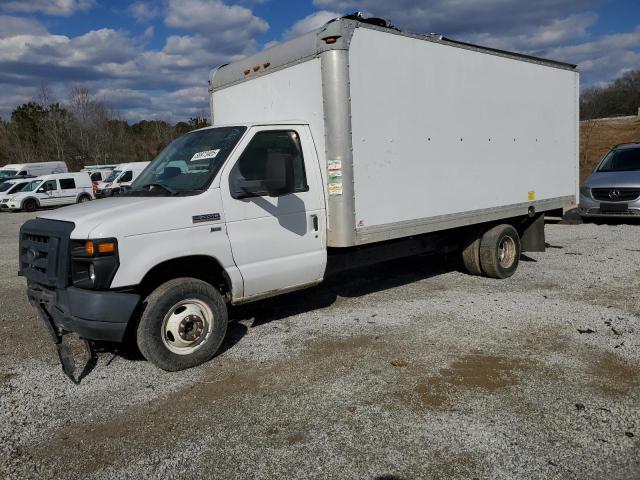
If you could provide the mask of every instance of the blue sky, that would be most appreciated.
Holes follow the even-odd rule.
[[[538,55],[578,64],[581,70],[583,87],[608,83],[627,70],[640,69],[640,0],[628,0],[261,0],[0,0],[0,116],[6,119],[16,105],[37,97],[40,86],[46,83],[56,101],[66,102],[71,86],[84,85],[99,98],[108,101],[121,116],[133,122],[145,118],[156,118],[176,121],[207,112],[206,87],[208,69],[238,59],[271,44],[315,28],[333,17],[358,10],[388,19],[402,29],[419,33],[441,33],[449,37],[495,47]]]

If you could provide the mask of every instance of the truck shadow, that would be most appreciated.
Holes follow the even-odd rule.
[[[319,286],[244,305],[231,307],[229,313],[229,323],[225,340],[216,354],[217,356],[232,348],[241,341],[251,328],[278,321],[300,314],[330,307],[340,298],[354,298],[385,290],[392,289],[441,275],[459,269],[457,262],[448,260],[441,256],[428,256],[424,255],[405,258],[359,268],[329,277]],[[135,344],[135,337],[129,334],[124,344],[114,344],[99,342],[93,346],[100,357],[105,356],[105,365],[108,366],[119,358],[129,361],[145,361]],[[246,320],[252,321],[248,327]]]
[[[456,262],[448,261],[441,256],[416,256],[363,267],[328,277],[323,283],[315,287],[244,305],[232,307],[230,311],[230,321],[235,323],[242,320],[253,320],[250,328],[252,328],[292,316],[329,307],[341,297],[354,298],[385,290],[391,289],[423,280],[459,269]]]

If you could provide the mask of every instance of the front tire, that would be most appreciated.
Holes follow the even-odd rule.
[[[37,203],[35,200],[31,199],[26,199],[28,200],[25,200],[22,207],[27,212],[35,212],[37,209]]]
[[[498,279],[504,279],[512,276],[515,272],[518,266],[521,253],[521,249],[520,238],[515,228],[510,225],[504,224],[496,226],[485,232],[481,238],[480,245],[480,261],[484,274],[488,277]]]
[[[91,201],[91,197],[88,195],[82,195],[78,198],[77,203],[85,203]]]
[[[178,278],[162,284],[147,297],[137,330],[137,341],[138,347],[145,358],[158,367],[167,371],[178,371],[197,366],[210,360],[218,350],[224,339],[227,328],[228,317],[226,305],[220,292],[208,283],[192,278]]]

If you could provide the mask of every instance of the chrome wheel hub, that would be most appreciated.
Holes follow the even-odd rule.
[[[199,300],[193,299],[189,299],[178,303],[171,308],[163,320],[162,329],[162,340],[166,347],[172,352],[181,355],[187,355],[192,353],[202,346],[206,341],[211,333],[213,325],[213,313],[207,304]]]

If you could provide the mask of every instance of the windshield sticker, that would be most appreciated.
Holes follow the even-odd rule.
[[[330,160],[328,163],[328,171],[331,172],[337,172],[341,171],[341,166],[342,168],[341,161],[339,160]]]
[[[332,180],[340,180],[342,177],[342,172],[340,171],[330,171],[329,174],[329,179]]]
[[[342,195],[343,193],[343,188],[342,183],[329,183],[328,186],[329,195],[332,196],[338,195]]]
[[[215,150],[210,150],[201,152],[194,154],[190,161],[193,162],[206,159],[212,158],[216,158],[216,157],[220,151],[220,149],[213,149]]]

